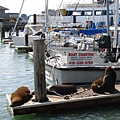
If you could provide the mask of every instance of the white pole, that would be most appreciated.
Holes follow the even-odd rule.
[[[46,29],[46,33],[48,33],[48,0],[45,0],[45,23]]]
[[[93,24],[95,22],[95,18],[94,11],[94,0],[92,0],[92,11],[93,15],[92,13],[93,17]]]
[[[114,39],[113,44],[113,48],[116,48],[117,47],[117,43],[118,33],[117,35],[118,27],[118,22],[119,8],[119,0],[115,0],[115,17],[114,15],[115,19],[114,32]]]

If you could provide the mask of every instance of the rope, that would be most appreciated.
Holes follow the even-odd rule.
[[[20,16],[23,6],[25,0],[23,0],[20,10],[16,23],[14,27],[13,32],[13,34],[15,30]]]

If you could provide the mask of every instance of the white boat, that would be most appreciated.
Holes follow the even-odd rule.
[[[54,55],[50,56],[50,57],[46,59],[46,82],[49,84],[79,84],[90,83],[104,75],[104,71],[106,67],[111,66],[114,68],[117,74],[117,81],[119,81],[120,79],[120,62],[116,60],[112,60],[112,55],[109,62],[109,59],[106,63],[106,61],[109,56],[110,55],[107,55],[107,48],[104,49],[100,47],[96,49],[95,48],[92,43],[90,47],[86,49],[72,50],[71,48],[63,47],[63,51],[61,47],[59,53],[59,48],[56,50],[54,50]],[[85,42],[84,45],[85,47]],[[53,54],[53,50],[52,53]]]
[[[18,35],[20,36],[13,35],[11,36],[15,47],[20,46],[31,46],[31,45],[33,42],[33,40],[38,39],[40,39],[40,35],[42,34],[44,38],[45,36],[45,31],[44,33],[45,29],[45,25],[44,27],[45,23],[43,22],[41,22],[40,18],[39,20],[39,15],[33,14],[35,15],[31,15],[29,18],[28,22],[25,26],[24,29],[23,34]]]
[[[85,27],[90,28],[92,27],[92,23],[95,22],[95,25],[99,27],[103,27],[107,25],[107,9],[106,5],[105,0],[102,0],[102,2],[94,2],[94,5],[93,3],[89,3],[88,5],[88,3],[84,4],[83,2],[83,4],[79,3],[75,4],[77,3],[64,3],[63,1],[63,5],[58,11],[59,13],[59,10],[62,16],[62,18],[64,21],[68,21],[72,23],[85,23],[88,25]],[[111,24],[113,24],[114,10],[114,2],[111,0],[109,0],[110,4],[109,5],[109,19]],[[119,3],[119,7],[120,9],[120,5]]]
[[[115,69],[117,76],[117,77],[116,81],[120,81],[120,53],[119,55],[120,47],[119,42],[115,40],[111,41],[110,37],[106,35],[102,35],[98,40],[94,38],[95,39],[91,38],[87,37],[87,38],[82,39],[81,38],[79,43],[77,43],[77,48],[73,46],[67,47],[65,47],[60,44],[62,46],[58,46],[55,48],[54,49],[49,47],[48,51],[49,55],[47,56],[46,57],[45,63],[46,75],[46,82],[49,84],[80,84],[91,83],[95,80],[104,76],[104,72],[106,67],[111,66]],[[115,36],[116,35],[115,33],[116,29],[114,28],[115,29],[110,29],[112,33],[113,31]],[[114,45],[114,44],[118,45],[118,47]]]
[[[12,36],[12,39],[15,47],[18,46],[30,46],[33,41],[33,40],[38,39],[39,39],[39,35],[41,34],[44,32],[40,31],[41,30],[43,26],[40,24],[28,24],[26,25],[25,25],[24,29],[23,34],[22,34],[19,36]],[[28,35],[28,40],[26,40],[25,35]],[[39,34],[38,33],[39,30]]]
[[[63,45],[57,45],[56,49],[54,46],[51,50],[49,46],[49,48],[47,52],[45,62],[46,82],[49,84],[80,84],[91,83],[95,80],[103,76],[106,67],[111,66],[114,68],[117,74],[117,80],[115,81],[120,81],[120,62],[117,57],[119,57],[119,56],[118,52],[115,59],[112,55],[109,61],[109,55],[107,55],[107,50],[109,46],[106,40],[104,45],[104,43],[103,43],[107,36],[105,34],[104,37],[104,41],[103,39],[99,45],[99,41],[95,40],[92,38],[81,39],[80,43],[76,44],[78,45],[77,48],[72,45],[68,47],[64,47]],[[29,54],[32,58],[33,57],[33,53],[30,52]],[[47,56],[48,52],[50,54]],[[102,47],[104,46],[105,48]]]
[[[86,40],[85,41],[81,41],[78,45],[79,49],[78,48],[75,50],[63,47],[63,50],[62,50],[58,48],[50,53],[54,54],[53,55],[47,58],[46,61],[46,82],[49,84],[80,84],[91,83],[95,80],[104,76],[104,72],[106,67],[110,66],[113,67],[116,72],[117,76],[117,77],[116,81],[120,81],[120,53],[119,55],[120,51],[119,39],[115,40],[112,41],[110,37],[106,35],[102,35],[98,40],[93,40],[93,42],[90,42]],[[110,29],[114,34],[114,38],[116,34],[116,29],[114,26],[114,32],[112,28]]]

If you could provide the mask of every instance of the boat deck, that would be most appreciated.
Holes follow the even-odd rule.
[[[77,86],[78,90],[76,93],[69,95],[62,96],[52,95],[47,95],[49,101],[45,102],[35,102],[33,101],[35,97],[35,96],[29,101],[23,105],[14,107],[10,107],[10,102],[11,104],[10,96],[12,95],[8,94],[6,95],[8,102],[9,108],[12,114],[14,115],[18,115],[34,113],[51,111],[62,110],[73,108],[82,108],[90,106],[100,105],[107,104],[111,103],[120,102],[120,83],[116,83],[115,88],[117,89],[111,94],[107,93],[103,94],[100,94],[93,92],[89,85],[79,85]]]

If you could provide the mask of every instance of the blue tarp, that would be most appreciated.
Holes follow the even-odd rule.
[[[107,33],[107,29],[105,28],[100,28],[96,29],[89,29],[83,30],[79,30],[80,33],[82,33],[86,35],[92,35],[100,33]]]

